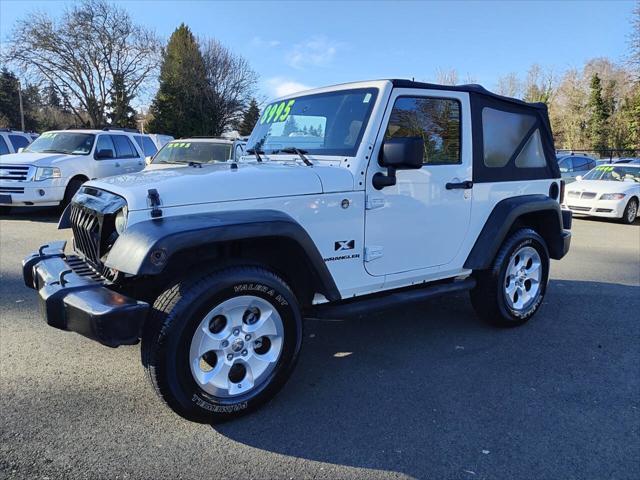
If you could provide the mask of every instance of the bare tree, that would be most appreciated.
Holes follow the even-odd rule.
[[[497,89],[497,93],[504,96],[513,97],[519,97],[521,92],[521,83],[518,77],[515,73],[511,73],[498,79]]]
[[[114,76],[119,75],[123,78],[128,97],[138,94],[159,64],[160,42],[152,31],[134,24],[126,11],[103,0],[84,0],[65,11],[58,22],[43,12],[35,12],[17,22],[10,38],[4,61],[13,65],[31,77],[53,86],[60,96],[70,99],[69,107],[77,119],[82,122],[88,117],[90,126],[99,126],[104,122],[107,105],[110,99]]]
[[[458,72],[454,69],[444,70],[439,68],[436,72],[436,83],[443,85],[456,85],[458,82]]]
[[[215,39],[199,40],[204,63],[208,87],[207,97],[213,134],[219,135],[228,127],[237,123],[253,96],[257,82],[258,77],[244,58],[235,54]]]
[[[637,1],[636,5],[632,13],[631,22],[632,30],[628,38],[630,50],[628,57],[628,63],[635,75],[637,80],[640,80],[640,1]]]

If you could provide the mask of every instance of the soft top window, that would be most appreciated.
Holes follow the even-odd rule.
[[[504,167],[516,153],[516,151],[534,125],[536,121],[535,117],[531,115],[513,113],[490,108],[484,108],[482,112],[484,152],[484,165],[490,168]]]

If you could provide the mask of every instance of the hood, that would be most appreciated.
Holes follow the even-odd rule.
[[[255,163],[247,164],[239,163],[237,170],[226,163],[204,165],[200,168],[180,165],[153,165],[140,172],[91,181],[88,185],[118,194],[127,200],[129,210],[149,209],[147,199],[148,189],[156,189],[160,197],[162,206],[167,207],[194,204],[316,194],[331,191],[345,191],[353,188],[353,175],[347,170],[339,167],[325,166],[308,167],[297,163],[266,162],[262,164]]]
[[[588,180],[580,180],[567,185],[566,190],[568,191],[576,191],[580,192],[584,191],[600,193],[624,193],[629,190],[639,186],[637,182],[627,181],[622,182],[618,181]]]
[[[9,154],[0,156],[0,164],[11,165],[20,165],[24,164],[40,166],[50,166],[54,165],[60,161],[68,159],[70,157],[77,158],[77,155],[56,154],[48,153],[23,152],[21,153]]]

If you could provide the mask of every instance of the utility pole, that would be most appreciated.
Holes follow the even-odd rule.
[[[19,104],[20,109],[21,125],[21,131],[25,131],[24,111],[23,107],[23,103],[21,89],[21,83],[19,79],[18,80],[18,84]]]

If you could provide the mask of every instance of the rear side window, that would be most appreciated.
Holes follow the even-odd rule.
[[[537,128],[530,137],[524,147],[516,158],[515,163],[516,167],[521,168],[539,168],[547,166],[540,134],[539,130]]]
[[[490,168],[505,167],[514,154],[536,122],[535,116],[508,112],[486,107],[482,111],[483,136],[484,152],[484,165]],[[544,166],[546,163],[537,166]]]
[[[461,131],[460,127],[461,117],[460,104],[457,100],[440,98],[410,97],[399,97],[395,102],[384,138],[413,137],[422,137],[425,145],[423,164],[456,164],[461,163]]]
[[[10,152],[6,143],[3,137],[1,135],[0,138],[0,155],[9,154]]]
[[[584,171],[592,169],[591,168],[592,160],[588,158],[582,157],[574,157],[573,160],[573,166],[574,170],[580,171]]]
[[[30,143],[28,139],[22,136],[18,135],[9,135],[10,142],[11,142],[13,146],[15,151],[17,152],[19,148],[23,148],[27,147]]]
[[[141,139],[138,143],[142,142],[140,146],[143,151],[145,156],[154,156],[157,152],[158,151],[156,146],[152,140],[150,138],[146,137],[136,137],[136,139]]]
[[[113,135],[112,137],[116,150],[116,157],[121,159],[126,158],[134,158],[139,156],[133,145],[128,137],[124,135]]]

